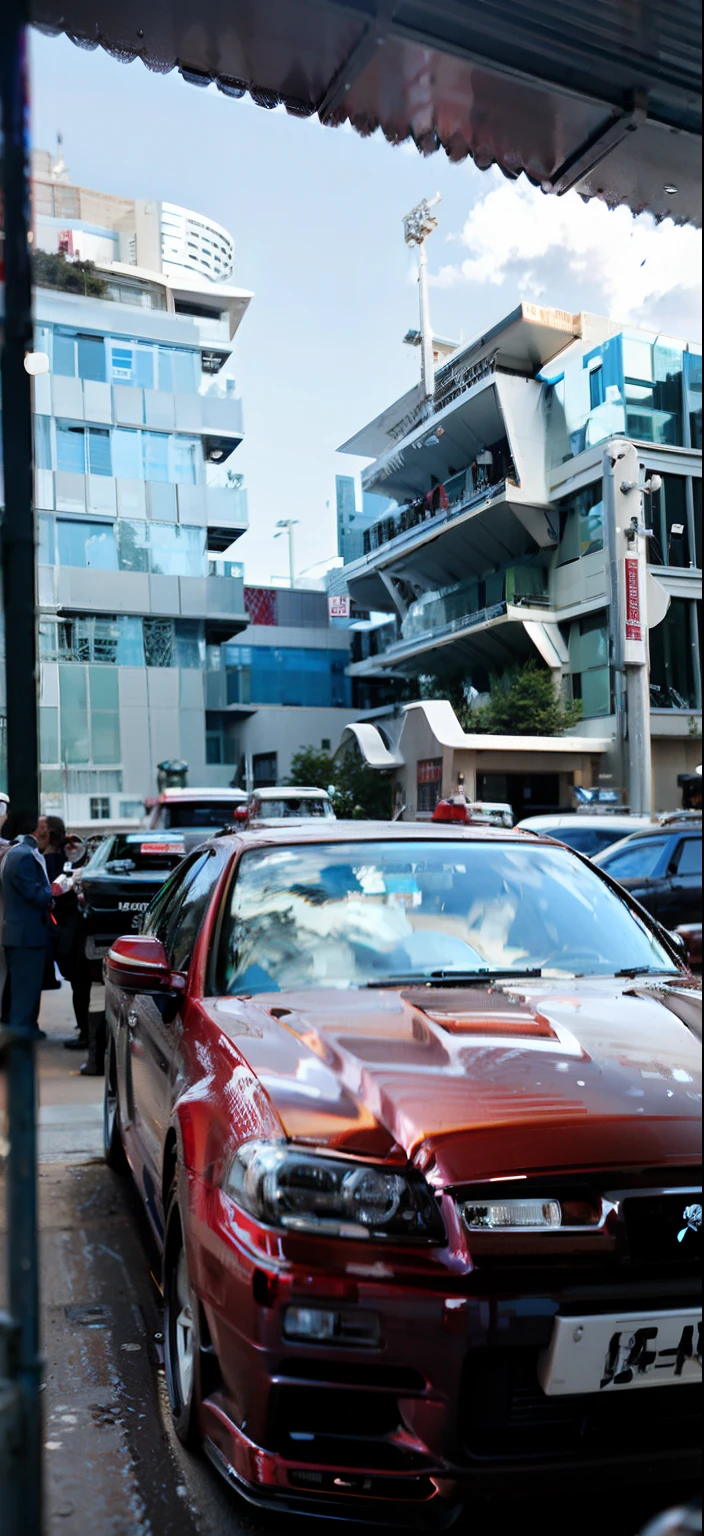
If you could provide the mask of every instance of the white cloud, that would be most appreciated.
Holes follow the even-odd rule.
[[[575,192],[562,197],[546,196],[525,180],[509,184],[494,171],[490,189],[474,203],[458,239],[467,252],[460,262],[445,266],[430,280],[438,287],[461,285],[504,287],[528,299],[575,310],[583,309],[608,314],[617,319],[694,339],[701,331],[701,231],[664,221],[659,226],[649,214],[635,217],[625,208],[610,210],[595,198],[586,205]]]

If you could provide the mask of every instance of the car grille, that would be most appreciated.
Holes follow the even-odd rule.
[[[698,1449],[701,1439],[701,1394],[699,1385],[655,1388],[609,1397],[592,1394],[550,1397],[542,1392],[537,1379],[538,1350],[490,1349],[471,1353],[466,1364],[461,1401],[458,1456],[467,1461],[488,1461],[576,1455],[586,1458],[602,1453],[619,1453]]]
[[[623,1198],[622,1217],[625,1227],[630,1261],[638,1265],[662,1265],[666,1263],[674,1268],[693,1268],[701,1263],[701,1191],[678,1194],[672,1193]]]

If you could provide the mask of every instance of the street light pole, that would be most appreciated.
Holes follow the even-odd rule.
[[[430,320],[427,284],[427,264],[425,241],[437,226],[437,219],[430,211],[442,199],[439,193],[431,200],[423,200],[403,218],[405,244],[417,247],[418,260],[419,309],[421,356],[421,376],[424,399],[432,397],[434,390],[434,367],[432,330]]]
[[[29,19],[27,0],[5,0],[0,10],[0,109],[2,126],[3,256],[5,295],[4,337],[1,366],[5,503],[1,539],[3,605],[5,618],[8,786],[12,812],[26,811],[37,821],[39,763],[37,721],[35,528],[32,488],[31,380],[24,361],[33,344],[29,242],[29,126],[27,35]],[[41,1536],[41,1431],[38,1308],[36,1101],[33,1042],[29,1030],[1,1030],[7,1073],[9,1150],[8,1189],[9,1317],[0,1330],[0,1448],[0,1505],[8,1536]]]
[[[293,590],[296,584],[295,573],[294,548],[294,539],[293,530],[299,520],[296,519],[283,519],[278,521],[276,526],[280,531],[273,536],[278,539],[285,531],[288,535],[289,577],[290,586]]]

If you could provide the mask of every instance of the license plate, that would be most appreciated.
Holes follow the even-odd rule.
[[[683,1309],[674,1311],[557,1317],[554,1322],[551,1343],[539,1358],[538,1373],[541,1386],[547,1395],[619,1392],[629,1389],[701,1381],[702,1310]]]

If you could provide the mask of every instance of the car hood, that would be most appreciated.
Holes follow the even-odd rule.
[[[695,983],[683,977],[676,983],[601,979],[487,987],[351,991],[327,990],[208,1001],[206,1011],[261,1081],[286,1136],[298,1142],[365,1155],[412,1160],[439,1184],[551,1168],[688,1165],[699,1161],[701,1084],[697,1021],[701,1016],[701,994]]]

